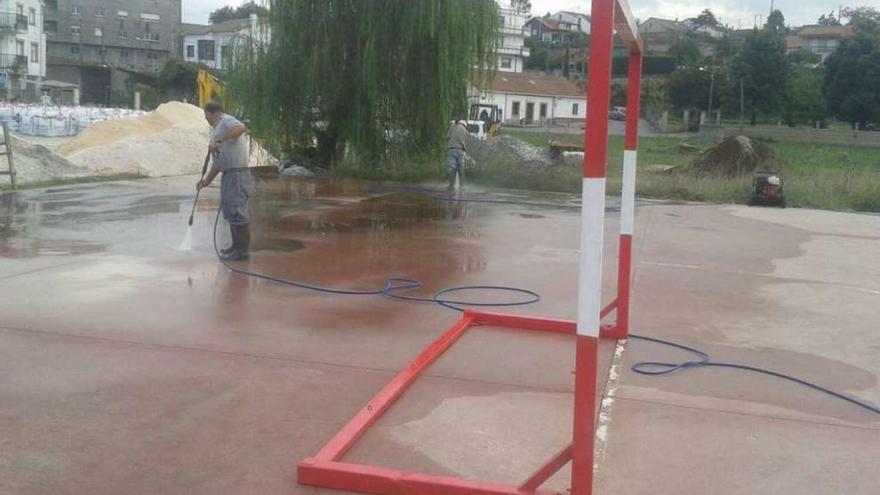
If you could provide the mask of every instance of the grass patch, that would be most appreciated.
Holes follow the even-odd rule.
[[[786,180],[787,201],[790,206],[878,212],[880,208],[880,149],[811,143],[763,141],[785,165],[780,172]],[[639,142],[639,170],[637,182],[637,194],[643,197],[729,203],[744,203],[748,200],[751,176],[728,179],[720,177],[698,177],[684,173],[652,172],[649,167],[654,164],[684,166],[692,160],[693,154],[679,152],[679,146],[684,143],[706,148],[705,142],[663,137],[644,137]],[[557,166],[538,177],[528,177],[522,181],[535,189],[578,192],[582,171],[578,168]],[[611,136],[609,140],[608,181],[609,194],[619,195],[623,148],[622,136]],[[549,139],[564,143],[582,143],[583,135],[549,134],[508,130],[507,134],[537,146],[546,146]],[[503,165],[494,165],[484,179],[491,183],[493,175],[498,175],[496,184],[513,187],[507,175],[516,173]]]

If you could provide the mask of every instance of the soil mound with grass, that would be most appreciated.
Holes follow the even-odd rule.
[[[700,153],[689,165],[689,171],[702,175],[712,175],[732,178],[748,174],[757,170],[774,170],[779,168],[781,163],[772,151],[765,145],[744,136],[731,136],[714,146]]]

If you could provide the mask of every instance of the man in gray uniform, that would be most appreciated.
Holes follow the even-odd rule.
[[[221,251],[221,259],[228,261],[242,261],[249,257],[250,234],[249,223],[248,200],[253,191],[253,180],[248,170],[249,146],[246,127],[235,118],[224,113],[222,105],[216,102],[209,102],[204,109],[205,118],[212,127],[209,148],[213,156],[213,164],[210,172],[196,185],[199,190],[210,185],[216,176],[222,172],[220,204],[224,219],[229,223],[232,237],[232,246]]]
[[[466,144],[469,134],[466,124],[456,117],[455,121],[449,129],[447,135],[447,145],[448,149],[447,162],[447,166],[449,170],[449,182],[448,191],[454,191],[456,174],[458,174],[460,181],[463,176],[463,171],[466,154]]]

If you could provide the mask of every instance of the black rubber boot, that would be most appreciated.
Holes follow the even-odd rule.
[[[237,238],[237,233],[236,229],[234,225],[230,225],[230,231],[232,242],[230,246],[226,248],[220,250],[220,254],[223,256],[227,256],[231,254],[235,250],[238,243]]]
[[[249,224],[244,224],[242,225],[231,225],[230,227],[232,232],[233,244],[229,252],[220,257],[225,261],[242,261],[249,258],[249,251],[250,237]]]

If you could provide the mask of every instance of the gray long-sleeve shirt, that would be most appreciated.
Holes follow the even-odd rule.
[[[466,144],[469,134],[467,127],[462,121],[458,123],[454,123],[448,130],[447,137],[448,149],[460,149],[466,152]]]

